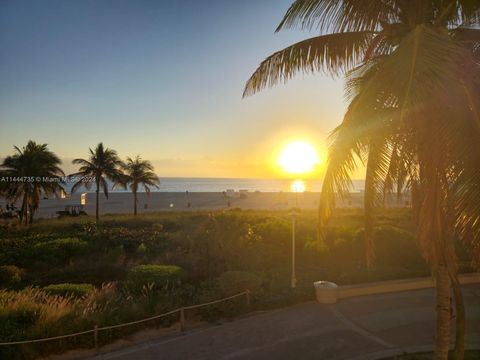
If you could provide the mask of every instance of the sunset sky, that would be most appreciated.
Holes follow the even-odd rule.
[[[14,145],[23,146],[30,139],[47,144],[63,159],[66,172],[73,170],[69,162],[75,157],[86,157],[88,149],[102,140],[106,146],[116,149],[121,157],[140,155],[152,161],[159,176],[246,177],[270,178],[285,175],[277,170],[276,158],[284,145],[293,139],[313,143],[323,158],[326,136],[340,121],[345,108],[343,100],[343,82],[323,76],[299,76],[289,83],[242,100],[243,86],[260,61],[273,52],[312,34],[290,31],[274,34],[274,30],[292,0],[199,1],[195,0],[171,1],[10,1],[0,0],[0,158],[10,154]]]

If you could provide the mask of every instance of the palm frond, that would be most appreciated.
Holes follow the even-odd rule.
[[[357,167],[357,163],[363,159],[368,147],[370,140],[376,135],[385,133],[386,129],[389,127],[391,114],[387,112],[377,112],[374,107],[369,107],[361,102],[361,95],[353,100],[347,111],[342,124],[335,129],[331,136],[332,142],[330,146],[327,166],[323,182],[319,206],[319,215],[318,232],[320,240],[323,237],[325,228],[335,206],[335,199],[337,195],[343,197],[348,193],[352,186],[351,175]]]
[[[368,156],[366,170],[364,199],[365,223],[366,258],[368,268],[372,268],[375,258],[375,246],[373,236],[375,221],[375,210],[380,204],[381,195],[383,192],[383,184],[388,170],[391,157],[391,149],[388,143],[388,136],[373,137],[369,143]]]
[[[350,32],[325,35],[308,39],[295,44],[273,54],[263,61],[247,82],[244,90],[243,97],[251,95],[267,87],[273,86],[279,83],[287,81],[299,72],[310,73],[321,71],[332,74],[337,74],[345,72],[354,67],[361,61],[369,40],[375,35],[371,32]]]
[[[93,168],[95,166],[89,161],[84,159],[78,158],[72,160],[72,164],[79,165],[81,165],[87,167]]]
[[[376,31],[384,23],[397,20],[397,12],[395,6],[395,2],[390,1],[352,0],[345,0],[341,1],[333,0],[296,0],[291,6],[280,23],[276,30],[277,32],[284,29],[300,27],[301,29],[308,30],[317,29],[321,31],[332,31],[336,32],[355,31]]]

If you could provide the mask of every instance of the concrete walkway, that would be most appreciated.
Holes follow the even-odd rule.
[[[245,318],[221,325],[187,332],[174,337],[159,339],[114,352],[97,356],[90,359],[141,360],[183,360],[222,359],[249,360],[264,359],[289,360],[293,359],[310,360],[329,359],[334,360],[345,359],[352,360],[374,359],[416,349],[423,350],[427,349],[434,343],[435,316],[434,305],[434,291],[430,289],[390,294],[366,296],[343,300],[335,305],[322,305],[315,303],[302,304]],[[467,343],[469,347],[480,347],[480,285],[463,286],[467,312]]]

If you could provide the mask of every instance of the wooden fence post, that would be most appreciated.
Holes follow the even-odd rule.
[[[185,310],[182,306],[182,308],[180,308],[180,328],[181,332],[184,332],[186,328],[185,323]]]
[[[95,325],[94,328],[94,345],[96,353],[100,352],[99,351],[98,338],[98,325]]]

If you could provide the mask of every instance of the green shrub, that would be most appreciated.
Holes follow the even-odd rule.
[[[248,272],[240,271],[228,271],[219,276],[218,281],[219,287],[221,292],[223,296],[229,296],[248,290],[255,292],[260,289],[262,283],[260,278],[254,274]]]
[[[40,286],[46,286],[50,284],[65,283],[89,283],[99,287],[104,283],[116,281],[121,281],[125,279],[126,273],[125,268],[119,264],[103,262],[101,261],[81,261],[65,267],[55,267],[45,273],[36,275],[34,274],[30,274],[33,284]]]
[[[380,226],[375,229],[374,237],[377,255],[376,255],[378,265],[412,268],[426,268],[426,264],[417,248],[415,236],[410,232],[403,229],[387,225]]]
[[[223,318],[231,318],[236,316],[242,312],[248,310],[245,295],[237,298],[232,299],[222,302],[198,308],[194,311],[204,320],[210,322],[215,322]],[[191,294],[189,299],[184,299],[184,304],[199,304],[206,303],[217,300],[224,296],[220,293],[218,281],[214,280],[207,280],[200,283]]]
[[[14,265],[2,265],[4,266],[0,266],[0,286],[7,287],[13,286],[21,282],[24,274],[23,270],[18,267]]]
[[[33,255],[36,260],[41,260],[55,264],[69,263],[73,257],[84,255],[88,247],[88,242],[74,238],[62,238],[39,243],[38,243],[33,246]]]
[[[141,265],[131,268],[127,274],[127,284],[130,289],[135,290],[141,290],[146,284],[152,284],[156,287],[171,287],[179,284],[185,274],[180,267],[172,265],[152,265]]]
[[[137,248],[137,252],[138,254],[142,254],[142,255],[146,253],[147,252],[147,248],[146,245],[142,242]]]
[[[304,246],[306,251],[312,253],[310,254],[316,256],[321,255],[328,255],[329,251],[329,247],[323,242],[316,239],[312,239],[308,238],[307,240],[306,238],[305,244]]]
[[[23,304],[15,308],[11,309],[0,311],[0,334],[3,334],[2,339],[8,338],[17,339],[12,337],[12,334],[19,335],[23,335],[21,330],[27,329],[35,324],[39,318],[40,314],[39,315],[38,307],[34,304]]]
[[[51,295],[57,295],[65,297],[73,297],[80,298],[85,296],[94,291],[95,287],[90,284],[80,284],[65,283],[61,284],[51,284],[42,289],[48,294]]]

